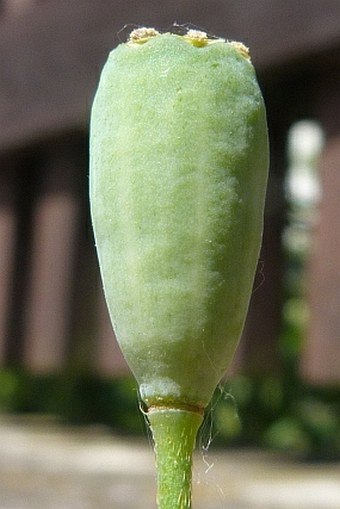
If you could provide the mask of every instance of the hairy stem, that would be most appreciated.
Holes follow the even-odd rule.
[[[157,473],[157,503],[159,509],[191,509],[192,462],[192,455],[195,445],[197,432],[203,420],[201,413],[181,409],[163,408],[154,408],[149,411],[148,416],[153,436],[155,449]]]

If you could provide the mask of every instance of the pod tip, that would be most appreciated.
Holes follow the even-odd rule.
[[[207,33],[200,30],[192,29],[190,29],[183,37],[186,41],[197,47],[203,47],[211,43],[212,42],[225,41],[222,39],[212,39],[208,37]]]
[[[149,40],[151,38],[160,35],[160,31],[159,33],[155,28],[140,27],[140,28],[135,29],[131,32],[129,36],[128,43],[133,44],[143,44]]]
[[[250,55],[249,48],[244,45],[243,43],[235,41],[227,41],[222,38],[214,38],[210,36],[204,31],[196,29],[189,29],[184,35],[180,35],[185,41],[194,46],[200,48],[218,42],[226,42],[234,47],[239,54],[248,60],[250,60]],[[154,28],[140,27],[131,31],[127,43],[132,46],[144,44],[152,38],[162,34]]]
[[[249,48],[242,43],[240,42],[235,41],[231,41],[230,44],[245,58],[249,60],[250,60],[250,52]]]

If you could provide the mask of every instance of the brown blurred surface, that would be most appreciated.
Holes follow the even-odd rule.
[[[102,66],[110,50],[126,37],[134,22],[169,30],[174,22],[194,25],[228,39],[242,40],[250,49],[267,106],[271,159],[265,218],[264,241],[248,317],[233,371],[256,377],[280,376],[284,370],[281,346],[283,307],[286,297],[287,260],[282,244],[282,234],[289,219],[284,189],[287,165],[287,139],[291,126],[303,119],[314,119],[324,132],[325,144],[320,165],[320,182],[323,196],[320,208],[320,221],[312,233],[313,251],[309,271],[303,271],[306,299],[312,320],[300,339],[304,344],[301,375],[310,383],[338,387],[340,382],[339,259],[339,206],[340,126],[339,122],[340,54],[340,0],[263,0],[259,1],[191,0],[162,3],[156,0],[102,0],[95,2],[88,0],[2,0],[0,7],[0,367],[26,368],[35,372],[48,372],[66,369],[95,371],[108,376],[119,376],[127,372],[127,367],[116,343],[104,304],[89,216],[88,195],[88,125],[91,105]]]

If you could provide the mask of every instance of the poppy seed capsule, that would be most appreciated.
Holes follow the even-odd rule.
[[[92,109],[90,135],[90,188],[91,210],[100,267],[106,299],[115,333],[124,355],[138,382],[142,399],[150,408],[174,408],[202,412],[210,400],[214,390],[230,363],[241,334],[249,302],[262,236],[264,203],[268,164],[268,142],[264,104],[247,48],[241,44],[208,38],[204,32],[190,31],[184,36],[141,29],[111,52],[102,73]]]

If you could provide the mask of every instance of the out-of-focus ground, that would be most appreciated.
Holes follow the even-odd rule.
[[[113,436],[103,427],[79,428],[66,427],[47,419],[0,416],[0,509],[155,509],[155,475],[152,448],[148,439],[134,439]],[[206,452],[198,450],[195,459],[193,491],[193,509],[340,509],[340,463],[303,463],[262,451],[215,450],[211,449]]]

